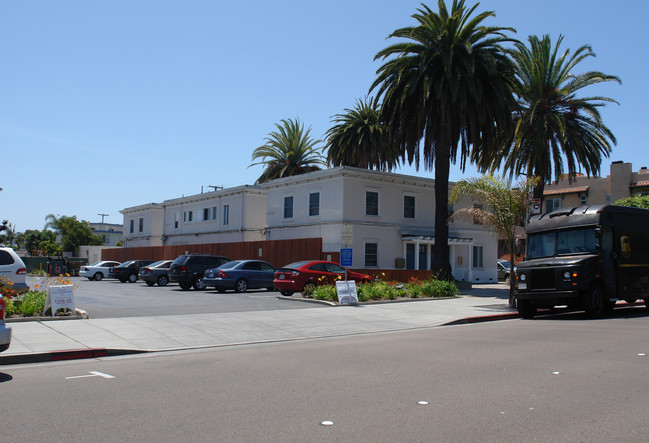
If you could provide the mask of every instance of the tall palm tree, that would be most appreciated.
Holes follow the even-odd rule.
[[[380,104],[377,98],[367,97],[363,100],[357,99],[353,109],[344,109],[345,113],[332,116],[332,123],[336,124],[326,132],[326,146],[328,163],[333,166],[349,166],[390,171],[399,165],[399,159],[397,151],[392,148],[386,127],[380,119]]]
[[[266,143],[253,151],[252,160],[260,160],[248,166],[263,165],[267,167],[258,179],[256,183],[262,183],[273,179],[295,175],[317,170],[322,166],[327,166],[324,158],[318,151],[318,145],[322,140],[313,140],[310,136],[311,127],[304,131],[304,125],[300,123],[299,119],[283,119],[280,124],[275,124],[277,131],[272,131],[266,139]]]
[[[545,184],[551,180],[553,173],[557,180],[566,170],[570,177],[583,169],[589,175],[598,175],[603,157],[608,157],[616,140],[613,134],[604,124],[598,109],[608,103],[618,103],[613,99],[601,96],[577,97],[578,93],[587,86],[610,81],[621,83],[618,77],[592,70],[575,76],[574,71],[580,62],[595,55],[588,45],[581,46],[573,55],[569,50],[559,52],[564,37],[560,35],[554,47],[549,35],[540,39],[536,36],[529,36],[529,47],[520,42],[516,43],[511,55],[516,65],[515,93],[521,109],[514,114],[515,126],[510,138],[494,156],[485,156],[476,160],[483,170],[496,170],[503,162],[503,171],[511,176],[521,174],[540,177],[539,184],[534,190],[534,198],[542,198]]]
[[[484,209],[477,207],[468,207],[457,210],[449,219],[453,220],[467,215],[471,218],[486,226],[494,229],[507,240],[510,253],[510,262],[513,267],[517,226],[522,226],[529,205],[530,193],[539,178],[531,177],[521,182],[513,189],[507,181],[491,176],[483,176],[483,177],[457,181],[452,190],[449,199],[453,203],[467,196],[477,200],[484,204]],[[515,301],[513,297],[515,280],[510,277],[509,306],[516,309]]]
[[[419,25],[398,29],[389,36],[406,40],[381,50],[374,59],[389,59],[377,70],[377,77],[370,90],[378,89],[378,95],[383,97],[382,114],[391,135],[392,143],[405,160],[419,168],[421,144],[425,170],[435,170],[435,250],[433,267],[442,277],[451,278],[448,242],[448,197],[450,164],[460,160],[460,169],[464,169],[471,148],[478,152],[496,149],[499,133],[510,127],[515,101],[511,92],[512,64],[501,44],[510,40],[505,34],[514,30],[510,28],[482,26],[484,20],[495,15],[491,11],[480,13],[472,17],[478,5],[466,9],[464,0],[454,0],[450,13],[443,0],[438,0],[439,14],[424,5],[413,17]]]

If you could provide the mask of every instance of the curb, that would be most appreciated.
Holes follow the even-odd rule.
[[[0,366],[5,365],[9,365],[35,363],[39,363],[68,360],[91,359],[96,358],[145,353],[150,352],[145,350],[123,349],[88,348],[64,350],[42,352],[44,353],[17,354],[4,356],[0,356]]]
[[[511,312],[513,313],[498,314],[483,316],[469,317],[462,319],[452,321],[452,322],[446,323],[442,326],[452,325],[469,324],[486,322],[491,321],[496,321],[512,319],[520,318],[520,314],[517,312]]]

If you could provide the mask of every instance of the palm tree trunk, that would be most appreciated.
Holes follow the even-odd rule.
[[[439,149],[435,154],[435,240],[433,264],[432,269],[440,280],[453,281],[451,265],[449,259],[448,234],[448,200],[450,160],[450,149]]]

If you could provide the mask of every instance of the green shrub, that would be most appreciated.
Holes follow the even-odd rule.
[[[46,299],[46,293],[43,291],[31,291],[20,297],[20,305],[19,312],[26,316],[31,316],[40,315],[43,311]]]
[[[11,316],[17,313],[16,306],[14,300],[9,298],[5,298],[6,309],[5,313],[7,317]]]
[[[317,286],[311,294],[313,298],[319,300],[323,300],[337,302],[338,298],[337,297],[336,287],[333,285],[323,285],[321,286]]]

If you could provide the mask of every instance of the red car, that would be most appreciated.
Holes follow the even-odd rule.
[[[317,285],[332,284],[337,280],[345,278],[345,268],[333,262],[327,261],[314,261],[312,260],[295,262],[276,270],[274,276],[273,285],[275,289],[285,296],[290,296],[295,292],[305,292],[305,288],[314,287]],[[371,281],[370,275],[347,271],[347,279],[356,281],[358,283]]]

